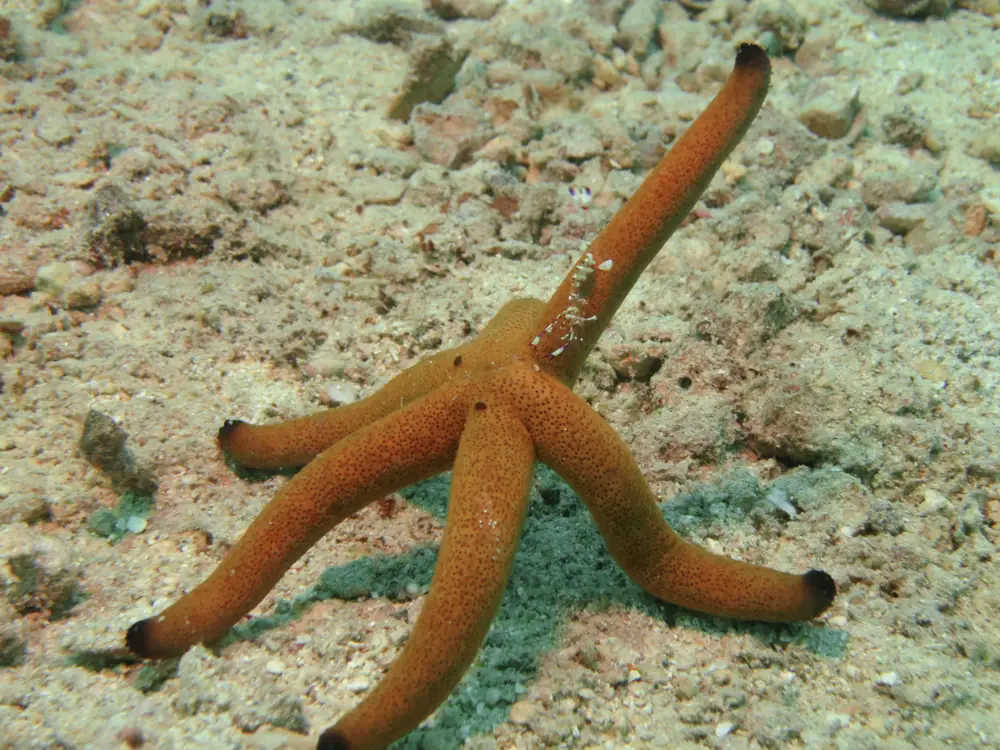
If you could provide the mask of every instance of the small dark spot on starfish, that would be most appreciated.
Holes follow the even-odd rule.
[[[485,411],[487,408],[486,402],[478,401],[475,405],[475,409],[478,411]]]
[[[351,745],[348,739],[340,732],[332,728],[323,732],[317,744],[317,750],[350,750]]]
[[[685,376],[683,376],[678,379],[678,386],[683,389],[686,390],[690,388],[692,384],[692,378]]]
[[[457,367],[461,365],[463,360],[461,355],[457,356],[456,356],[453,362],[453,366]]]

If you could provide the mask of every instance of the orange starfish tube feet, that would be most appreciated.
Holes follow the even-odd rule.
[[[640,586],[661,599],[713,615],[777,622],[808,620],[829,608],[837,591],[832,577],[820,570],[794,575],[717,556],[680,538],[666,523],[654,497],[624,442],[572,389],[587,355],[644,268],[681,222],[757,114],[767,91],[770,67],[766,53],[756,45],[742,45],[729,81],[577,262],[547,305],[528,298],[507,303],[474,342],[425,358],[363,402],[267,427],[228,421],[218,435],[221,448],[231,459],[251,468],[305,467],[286,483],[206,581],[156,617],[135,623],[126,634],[127,646],[142,657],[175,657],[196,643],[216,641],[260,601],[297,558],[339,522],[373,500],[452,467],[451,497],[439,558],[427,599],[403,651],[375,691],[319,738],[318,750],[381,748],[411,731],[447,697],[475,658],[500,603],[525,518],[534,460],[542,461],[559,473],[586,503],[616,561]]]

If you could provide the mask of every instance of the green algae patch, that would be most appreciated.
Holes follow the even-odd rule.
[[[130,533],[139,533],[145,529],[146,521],[152,512],[154,504],[153,494],[144,494],[132,491],[126,491],[120,496],[118,504],[112,509],[105,508],[98,510],[91,515],[88,522],[89,528],[98,535],[106,538],[113,542],[119,541]]]

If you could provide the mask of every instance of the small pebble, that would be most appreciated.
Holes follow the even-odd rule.
[[[947,367],[934,360],[928,359],[925,359],[915,362],[915,368],[920,375],[925,379],[932,382],[941,383],[947,381],[950,376],[950,372]]]
[[[722,738],[728,736],[732,732],[735,727],[735,724],[731,722],[721,722],[715,726],[715,736],[718,738]]]
[[[836,713],[829,713],[826,717],[828,730],[833,733],[848,726],[850,722],[851,718],[848,714]]]
[[[875,217],[879,224],[894,234],[905,235],[924,222],[927,217],[927,210],[924,206],[904,203],[899,201],[889,201],[877,209]]]
[[[354,693],[360,693],[368,690],[370,686],[370,681],[365,678],[355,678],[350,680],[344,684],[345,689]]]
[[[923,500],[916,510],[922,515],[926,515],[937,512],[948,505],[948,500],[946,496],[936,490],[930,488],[926,488],[923,493]]]
[[[675,694],[679,700],[689,700],[697,694],[697,688],[692,680],[685,676],[681,676],[675,681],[674,686]]]
[[[285,669],[285,664],[281,660],[273,659],[268,661],[265,668],[267,672],[275,675],[282,674]]]
[[[66,307],[79,310],[93,308],[100,304],[103,294],[103,290],[97,280],[89,278],[75,281],[66,288],[63,301]]]
[[[537,713],[534,704],[527,701],[517,701],[511,706],[509,716],[512,723],[520,725],[526,725],[532,721]]]
[[[75,275],[73,266],[66,262],[55,262],[39,268],[35,276],[34,287],[37,291],[56,297],[60,296],[65,288],[73,279]]]
[[[976,156],[986,161],[995,166],[1000,166],[1000,134],[992,130],[989,130],[974,138],[968,147],[968,151],[971,155]]]
[[[327,388],[327,395],[335,402],[344,405],[352,403],[358,399],[358,391],[357,387],[350,383],[340,382],[336,382],[330,384]]]
[[[129,748],[141,748],[145,743],[145,738],[143,732],[138,728],[133,726],[123,729],[118,735],[118,739]]]
[[[806,104],[799,113],[799,120],[815,134],[825,139],[838,139],[847,135],[861,107],[859,89],[831,88],[817,95]]]
[[[306,374],[312,377],[317,377],[330,378],[342,376],[348,364],[345,358],[338,354],[330,353],[319,353],[311,358],[306,365]]]
[[[983,205],[991,216],[996,220],[1000,220],[1000,188],[987,188],[981,191],[980,196]]]
[[[875,681],[876,685],[879,685],[888,687],[892,687],[896,685],[901,684],[901,680],[897,672],[892,671],[883,673],[878,676]]]
[[[771,488],[766,497],[767,501],[783,512],[791,518],[795,518],[798,511],[789,499],[788,492],[784,489],[776,486]]]
[[[128,518],[126,522],[127,531],[133,534],[138,534],[143,532],[147,526],[147,519],[133,515]]]

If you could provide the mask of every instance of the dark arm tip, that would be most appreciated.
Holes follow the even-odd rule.
[[[148,655],[146,647],[145,630],[148,619],[134,622],[128,629],[125,638],[127,648],[138,656],[145,657]]]
[[[809,570],[803,577],[806,585],[814,595],[818,601],[822,603],[822,607],[817,614],[828,609],[836,597],[837,589],[835,581],[829,574],[824,571],[818,570]]]
[[[332,727],[324,731],[319,740],[317,746],[317,750],[350,750],[351,745],[348,739],[339,731]]]
[[[764,48],[754,43],[743,43],[740,47],[737,53],[735,64],[737,68],[758,68],[764,70],[769,70],[770,66],[770,62],[767,54]]]
[[[226,420],[223,425],[219,430],[218,437],[220,444],[235,430],[240,426],[247,423],[242,420]]]

